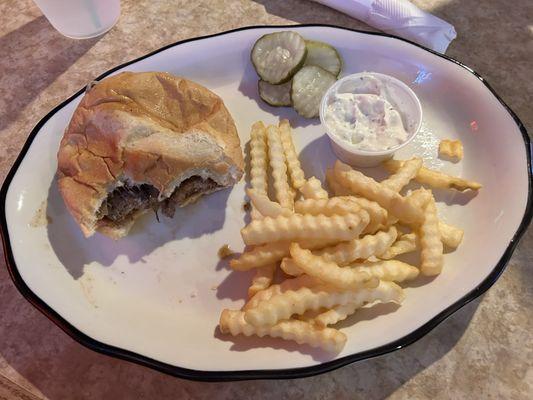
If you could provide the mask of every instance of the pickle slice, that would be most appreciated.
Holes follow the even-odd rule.
[[[265,35],[258,39],[254,45],[251,54],[251,59],[255,69],[262,80],[272,84],[280,84],[289,81],[296,72],[302,67],[306,57],[306,45],[305,41],[298,33],[291,31],[282,31]]]
[[[294,109],[302,116],[308,118],[313,118],[319,116],[319,109],[322,98],[329,87],[331,87],[336,81],[336,76],[322,68],[315,66],[305,66],[295,74],[292,81],[291,98]]]
[[[342,69],[342,61],[340,55],[334,47],[326,43],[317,41],[306,40],[307,56],[304,65],[314,65],[322,68],[331,73],[337,77]]]
[[[258,85],[258,89],[260,97],[268,104],[274,106],[291,106],[291,88],[292,82],[290,81],[283,84],[273,85],[263,80],[259,80]]]

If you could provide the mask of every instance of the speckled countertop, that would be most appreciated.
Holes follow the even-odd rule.
[[[230,383],[196,383],[173,378],[140,366],[99,355],[77,344],[23,299],[10,281],[2,256],[0,270],[0,399],[173,398],[185,399],[208,398],[227,399],[248,398],[425,399],[525,399],[533,396],[533,232],[529,229],[499,281],[482,297],[463,308],[418,342],[397,352],[351,365],[321,376],[291,381],[257,381]],[[4,178],[32,128],[50,109],[93,78],[109,68],[181,39],[218,32],[246,25],[302,23],[325,23],[369,30],[366,25],[310,1],[250,0],[122,0],[122,17],[112,30],[100,38],[82,41],[67,39],[58,34],[29,0],[0,2],[0,182]],[[459,35],[446,54],[462,61],[482,74],[533,133],[533,87],[531,74],[533,62],[533,3],[529,0],[486,0],[481,3],[471,0],[416,0],[415,4],[453,23]]]

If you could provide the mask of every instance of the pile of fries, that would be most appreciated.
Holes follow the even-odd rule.
[[[331,326],[353,314],[361,307],[390,302],[401,304],[405,293],[399,283],[415,279],[419,275],[437,275],[443,269],[443,248],[455,249],[462,241],[463,231],[444,222],[438,217],[432,192],[422,187],[402,195],[401,191],[412,179],[430,187],[479,190],[480,184],[424,168],[419,157],[404,161],[390,160],[384,165],[392,174],[380,183],[339,161],[325,173],[332,198],[316,177],[306,179],[294,147],[289,121],[283,119],[278,126],[266,126],[260,121],[252,126],[250,146],[250,187],[247,192],[252,204],[251,221],[241,232],[244,243],[250,247],[237,258],[231,259],[230,264],[235,271],[257,270],[248,292],[249,300],[241,310],[223,310],[220,319],[220,329],[223,333],[277,337],[306,344],[336,353],[341,351],[347,339],[345,334]],[[393,258],[416,250],[420,250],[420,266],[413,266]],[[269,166],[276,202],[268,198]],[[286,278],[278,284],[272,284],[278,266]]]

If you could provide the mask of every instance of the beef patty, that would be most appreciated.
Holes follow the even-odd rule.
[[[162,212],[167,216],[172,218],[175,212],[176,206],[182,207],[192,203],[199,199],[202,195],[210,193],[217,189],[219,186],[215,181],[209,178],[204,180],[199,176],[193,176],[183,181],[174,191],[170,197],[162,201],[158,201],[159,191],[153,186],[148,184],[134,185],[130,185],[126,184],[115,189],[109,194],[97,213],[98,220],[105,218],[114,222],[120,222],[138,210],[152,209],[156,212],[161,208]]]

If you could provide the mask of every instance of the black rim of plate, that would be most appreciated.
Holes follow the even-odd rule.
[[[482,294],[494,284],[503,271],[519,241],[526,230],[533,215],[531,157],[531,143],[525,127],[516,115],[503,101],[486,81],[475,71],[458,61],[415,43],[389,34],[364,31],[324,24],[303,24],[304,25],[266,26],[249,26],[205,36],[187,39],[168,45],[141,57],[115,67],[100,75],[96,80],[100,80],[113,72],[170,48],[181,44],[246,30],[278,28],[313,27],[321,27],[332,28],[370,35],[383,36],[409,43],[460,66],[480,80],[499,101],[514,120],[522,135],[526,151],[528,175],[528,199],[524,215],[517,230],[499,261],[490,274],[473,290],[438,314],[429,321],[409,334],[383,346],[309,367],[289,369],[227,371],[209,371],[193,370],[170,365],[139,354],[97,341],[80,331],[63,318],[32,291],[23,280],[15,263],[7,228],[5,208],[7,191],[16,172],[31,144],[43,125],[58,111],[83,92],[83,88],[53,109],[34,127],[4,182],[0,192],[0,203],[3,207],[0,217],[0,225],[7,268],[16,287],[26,299],[71,337],[81,344],[97,352],[140,364],[177,377],[194,380],[207,381],[229,381],[255,379],[282,379],[306,377],[330,371],[354,362],[381,355],[406,347],[421,338],[453,313]]]

